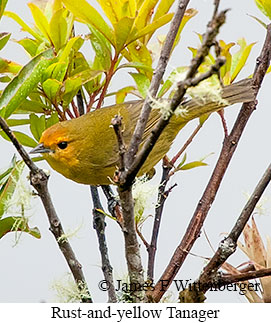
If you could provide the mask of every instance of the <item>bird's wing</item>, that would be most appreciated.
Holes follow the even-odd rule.
[[[139,118],[141,110],[143,106],[144,100],[139,100],[141,101],[135,101],[130,103],[128,102],[126,106],[126,107],[129,112],[132,127],[130,130],[129,138],[126,138],[130,140],[133,132],[135,128],[136,123]],[[142,143],[143,145],[146,139],[150,134],[154,127],[157,123],[160,117],[160,115],[159,110],[155,109],[152,109],[142,138]]]
[[[125,123],[124,120],[122,126],[123,134],[123,138],[126,146],[128,146],[134,130],[135,126],[140,114],[143,104],[144,100],[139,100],[137,101],[133,101],[127,102],[119,106],[118,114],[123,115],[128,113],[129,118],[124,117]],[[153,128],[158,121],[160,116],[158,110],[152,110],[144,132],[142,140],[142,145],[151,132]],[[114,147],[111,146],[115,154],[111,154],[111,157],[107,159],[107,161],[104,167],[111,167],[117,164],[119,159],[119,151],[117,141],[117,136]]]

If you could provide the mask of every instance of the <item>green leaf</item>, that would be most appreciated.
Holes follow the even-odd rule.
[[[51,102],[56,102],[57,96],[57,95],[59,91],[62,86],[62,82],[60,82],[55,79],[47,79],[42,85],[44,91],[46,95]]]
[[[111,51],[106,39],[104,37],[100,32],[91,26],[89,26],[91,33],[89,36],[92,46],[96,54],[96,58],[99,60],[101,67],[104,71],[108,71],[111,65]]]
[[[133,68],[147,70],[153,72],[153,68],[151,66],[143,64],[144,63],[138,62],[128,62],[130,63],[126,63],[119,66],[116,70],[118,70],[122,68]]]
[[[262,20],[255,16],[249,14],[247,15],[254,19],[259,23],[266,29],[267,29],[267,24],[262,21]]]
[[[32,100],[24,99],[17,108],[14,113],[17,114],[22,114],[35,112],[33,113],[43,113],[48,110],[48,107],[40,102],[35,100]]]
[[[177,67],[176,69],[171,72],[168,78],[164,83],[161,88],[158,94],[158,97],[162,97],[171,87],[178,79],[179,77],[177,76],[187,72],[187,67]]]
[[[17,43],[18,43],[29,53],[31,57],[33,57],[37,54],[37,50],[40,43],[39,43],[35,40],[28,38],[23,38],[25,39],[18,40]]]
[[[201,161],[193,161],[195,162],[191,162],[184,165],[177,170],[190,170],[190,169],[202,166],[208,166],[208,164]]]
[[[0,195],[1,193],[2,192],[4,188],[4,184],[7,182],[8,178],[9,175],[15,166],[16,164],[16,155],[14,155],[11,161],[11,164],[8,169],[5,170],[0,173]]]
[[[129,73],[133,78],[136,83],[138,90],[142,97],[143,98],[145,98],[147,94],[150,85],[150,81],[148,77],[143,74],[139,73]]]
[[[13,131],[13,133],[16,137],[19,142],[24,146],[30,147],[33,148],[37,146],[38,142],[36,141],[32,138],[25,134],[21,132]],[[0,131],[0,135],[5,139],[9,141],[11,140],[7,137],[7,135],[2,131]]]
[[[5,182],[1,187],[0,192],[0,219],[3,215],[5,210],[5,205],[7,201],[11,198],[16,188],[17,183],[23,171],[25,164],[23,161],[19,161],[14,164],[11,171],[9,171],[7,180]]]
[[[135,90],[135,87],[131,86],[126,86],[128,87],[125,87],[119,90],[115,93],[116,97],[116,104],[120,104],[123,103],[126,97],[130,92]]]
[[[232,42],[227,44],[222,40],[219,41],[219,47],[221,48],[221,52],[220,55],[224,57],[225,57],[226,61],[224,65],[220,68],[220,75],[222,79],[224,84],[230,84],[229,75],[231,73],[227,73],[231,70],[232,60],[232,56],[230,52],[230,49],[236,44]]]
[[[130,44],[127,48],[128,48],[130,57],[126,57],[124,51],[122,52],[129,62],[130,61],[135,62],[139,62],[147,66],[153,67],[152,66],[152,58],[148,49],[145,44],[144,45],[141,41],[137,40]],[[150,72],[145,69],[144,75],[145,74],[147,75],[150,80],[152,76],[152,72]],[[143,73],[143,70],[140,71]]]
[[[166,24],[172,19],[173,15],[174,14],[170,13],[159,18],[151,23],[147,25],[143,28],[139,30],[137,30],[135,34],[133,32],[133,36],[128,39],[128,41],[129,43],[144,36],[149,34],[152,35],[157,29]]]
[[[4,74],[5,73],[17,74],[20,70],[22,68],[21,65],[18,64],[9,60],[4,59],[0,58],[0,73]]]
[[[35,38],[41,42],[44,42],[44,40],[43,36],[38,33],[31,28],[15,13],[9,11],[5,11],[3,15],[8,17],[12,19],[18,23],[22,28],[22,30],[27,32],[33,36]]]
[[[46,129],[59,122],[59,117],[57,112],[53,112],[49,118],[46,118]]]
[[[8,119],[7,122],[8,126],[11,127],[24,125],[29,124],[30,120],[29,122],[29,119]]]
[[[7,4],[8,0],[0,0],[0,19],[1,19],[3,14],[5,10],[5,8]]]
[[[177,169],[183,166],[187,158],[187,153],[185,153],[180,163],[177,167]]]
[[[57,62],[50,65],[43,74],[42,81],[43,82],[47,80],[48,79],[54,79],[60,82],[62,82],[63,81],[67,71],[69,63],[68,61],[64,62],[60,61],[61,62]]]
[[[103,71],[95,70],[94,70],[90,68],[88,69],[83,71],[73,75],[73,76],[68,79],[72,79],[71,80],[79,79],[81,80],[81,84],[83,85],[88,82],[94,79],[99,75],[103,73]]]
[[[255,2],[259,9],[270,19],[271,19],[271,4],[270,0],[255,0]]]
[[[72,50],[74,51],[73,55],[80,49],[84,42],[84,41],[81,36],[77,36],[70,39],[62,52],[62,53],[59,54],[58,59],[59,57],[59,62],[62,62],[67,63],[67,62]]]
[[[122,17],[115,25],[114,23],[115,37],[115,45],[116,51],[117,53],[121,52],[124,47],[131,32],[135,18],[127,17]]]
[[[57,51],[67,42],[68,32],[68,25],[66,20],[64,17],[67,11],[66,9],[62,8],[54,13],[49,25],[49,33],[56,50]]]
[[[45,160],[44,159],[44,157],[42,156],[37,156],[39,157],[34,157],[30,159],[35,163],[41,161]]]
[[[46,128],[45,115],[43,115],[39,117],[38,116],[34,114],[30,114],[30,128],[31,132],[36,140],[39,141],[41,135]]]
[[[8,83],[12,80],[11,79],[9,76],[1,76],[0,78],[0,82],[3,83]]]
[[[7,217],[0,220],[0,239],[6,234],[10,232],[18,232],[18,231],[27,233],[38,239],[42,237],[41,236],[39,229],[37,227],[31,228],[29,227],[27,218],[21,217],[15,216],[17,217]]]
[[[145,0],[138,10],[138,13],[135,22],[135,28],[136,26],[137,30],[141,30],[143,28],[147,25],[149,21],[149,17],[151,17],[151,14],[154,8],[158,2],[160,0]]]
[[[238,45],[240,46],[240,50],[232,56],[231,78],[231,81],[234,81],[244,66],[247,60],[252,48],[256,43],[252,43],[248,45],[247,46],[246,42],[244,38],[237,40]]]
[[[112,30],[107,24],[102,17],[94,7],[93,7],[85,0],[76,0],[78,1],[70,0],[63,0],[63,4],[64,3],[66,8],[73,13],[75,17],[79,19],[79,21],[89,24],[93,26],[107,38],[107,40],[113,44],[114,39]]]
[[[153,18],[153,21],[157,20],[159,18],[167,13],[168,13],[169,10],[174,2],[174,0],[161,0],[158,5],[157,9]]]
[[[174,43],[173,50],[179,42],[180,40],[180,36],[183,29],[189,20],[195,16],[198,12],[196,9],[191,8],[187,10],[186,10],[183,18],[177,33]]]
[[[54,57],[52,49],[49,49],[34,58],[20,70],[19,74],[12,80],[4,90],[0,99],[0,111],[1,115],[7,118],[14,112],[19,105],[22,99],[26,98],[36,85],[37,85],[41,78],[43,73],[48,67],[52,62],[52,58]]]
[[[49,40],[50,43],[52,43],[52,41],[49,34],[49,24],[47,19],[41,9],[33,3],[28,3],[28,5],[30,9],[36,25],[37,27],[45,37],[45,38]]]
[[[112,24],[114,24],[118,22],[119,18],[117,12],[119,10],[118,5],[114,4],[112,0],[105,1],[103,0],[97,0],[99,3],[104,12],[109,19]]]
[[[64,82],[64,83],[63,87],[61,91],[62,93],[61,97],[63,101],[63,106],[66,107],[69,105],[73,98],[77,93],[82,84],[82,80],[78,78],[73,79],[69,78]]]
[[[73,60],[74,68],[71,72],[70,76],[72,76],[76,74],[84,71],[89,69],[90,67],[90,66],[85,57],[81,52],[77,52],[74,57]]]
[[[211,113],[206,113],[208,114],[204,114],[200,117],[199,118],[199,124],[202,125],[203,125],[208,118],[209,118],[210,114]]]
[[[3,32],[1,33],[0,34],[0,50],[5,46],[9,39],[11,35],[11,33]]]

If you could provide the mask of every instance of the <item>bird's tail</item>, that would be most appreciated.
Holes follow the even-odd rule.
[[[182,121],[188,121],[201,116],[201,115],[212,112],[217,111],[224,107],[237,103],[254,101],[255,97],[255,92],[252,83],[252,79],[245,79],[230,85],[226,86],[222,89],[221,100],[214,100],[213,96],[207,97],[202,100],[192,99],[187,101],[182,104],[183,111],[181,118],[185,119]]]

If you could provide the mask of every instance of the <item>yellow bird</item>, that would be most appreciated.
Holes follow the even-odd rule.
[[[58,123],[45,130],[41,136],[39,145],[33,149],[30,153],[41,153],[52,168],[66,177],[76,182],[91,185],[103,185],[110,184],[119,161],[118,146],[115,134],[110,122],[114,116],[118,114],[122,116],[123,120],[123,133],[125,144],[129,143],[143,104],[143,100],[139,101],[133,101],[108,107],[102,108],[86,114],[78,118]],[[158,140],[152,151],[143,166],[138,175],[141,175],[150,171],[163,157],[168,151],[172,143],[180,130],[184,127],[187,122],[204,114],[219,110],[226,106],[241,102],[248,102],[254,100],[254,92],[251,84],[251,80],[247,79],[231,85],[223,87],[221,95],[222,99],[220,103],[209,98],[204,99],[204,104],[195,99],[186,100],[182,105],[182,109],[183,113],[174,115]],[[161,116],[158,109],[152,109],[142,140],[141,146],[149,135]]]

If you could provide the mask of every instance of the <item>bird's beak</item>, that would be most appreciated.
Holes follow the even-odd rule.
[[[52,150],[43,146],[45,145],[42,143],[39,144],[29,152],[30,154],[43,153],[48,153],[52,152]]]

